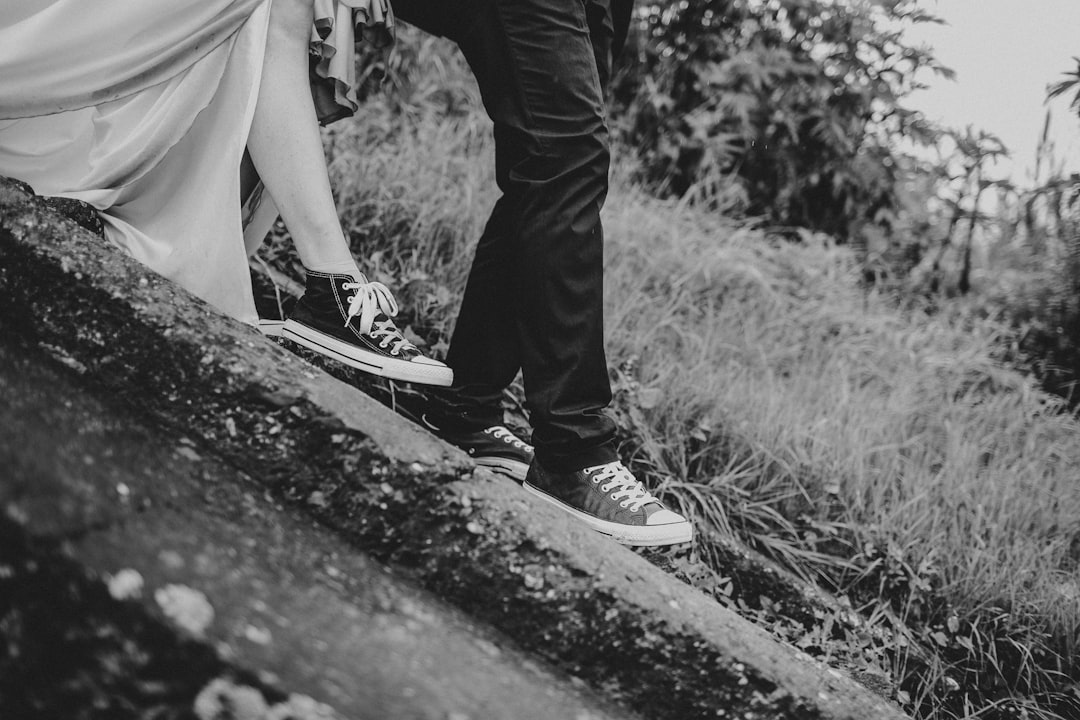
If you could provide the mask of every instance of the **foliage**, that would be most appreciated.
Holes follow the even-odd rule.
[[[735,180],[747,212],[780,224],[807,227],[845,237],[892,205],[898,178],[896,147],[903,138],[922,141],[931,132],[918,115],[902,106],[901,100],[914,87],[913,74],[924,67],[948,75],[927,50],[906,45],[899,25],[935,21],[911,0],[840,2],[828,0],[686,0],[672,4],[647,0],[641,4],[628,62],[613,84],[618,126],[627,143],[639,151],[642,177],[664,192],[716,199]]]
[[[1052,99],[1068,92],[1074,89],[1076,93],[1070,103],[1070,107],[1080,115],[1080,57],[1074,57],[1073,59],[1077,64],[1076,70],[1064,73],[1067,77],[1052,85],[1048,90],[1048,99]]]
[[[1067,171],[1050,138],[1051,113],[1048,109],[1035,160],[1034,177],[1025,185],[991,177],[990,163],[1006,153],[999,139],[980,130],[948,131],[939,138],[937,160],[908,165],[907,180],[894,216],[892,234],[868,243],[866,273],[880,287],[891,287],[908,302],[955,311],[977,318],[998,317],[1012,330],[1001,348],[1002,354],[1041,379],[1045,388],[1067,398],[1074,406],[1080,398],[1074,387],[1080,375],[1080,173]],[[1080,62],[1077,58],[1077,70],[1048,88],[1048,100],[1076,90],[1069,109],[1080,115]]]
[[[932,146],[937,158],[920,161],[910,156],[900,160],[902,183],[898,186],[897,201],[889,215],[888,232],[864,233],[864,275],[880,287],[901,286],[905,293],[919,295],[964,294],[971,290],[974,254],[977,244],[994,219],[984,211],[986,198],[1016,192],[1012,183],[991,176],[991,164],[1009,153],[997,136],[969,126],[963,130],[940,129]]]
[[[1068,399],[1074,406],[1080,399],[1075,387],[1080,375],[1080,174],[1074,173],[1067,176],[1057,175],[1031,189],[1016,193],[1000,202],[986,241],[987,249],[980,267],[976,269],[979,280],[977,290],[965,305],[973,312],[998,315],[1013,328],[1012,357],[1020,365],[1029,369],[1040,378],[1047,389]]]
[[[1062,166],[1054,162],[1053,149],[1048,140],[1050,117],[1049,111],[1039,152],[1035,188],[1019,195],[1008,212],[996,245],[1000,247],[1021,247],[1029,266],[1034,262],[1036,269],[1031,274],[1036,282],[1027,283],[1024,291],[1007,293],[998,299],[1015,326],[1022,329],[1017,347],[1025,361],[1034,368],[1049,390],[1065,396],[1074,404],[1080,401],[1074,386],[1080,378],[1080,172],[1065,173]],[[1074,58],[1077,68],[1047,89],[1047,100],[1075,91],[1069,106],[1080,118],[1080,58]],[[1048,166],[1049,177],[1040,182],[1039,171]]]

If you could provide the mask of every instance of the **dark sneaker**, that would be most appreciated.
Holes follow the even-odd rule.
[[[533,448],[505,426],[499,425],[488,427],[482,430],[456,433],[436,429],[422,417],[421,422],[438,436],[465,451],[476,464],[486,467],[519,482],[523,482],[533,459]]]
[[[548,472],[535,462],[530,467],[523,485],[525,489],[557,506],[594,529],[625,545],[644,546],[658,546],[689,542],[693,535],[692,525],[680,515],[666,508],[644,488],[621,462],[616,461],[567,473]]]
[[[381,283],[370,282],[362,275],[331,274],[308,271],[304,293],[281,328],[281,336],[322,354],[369,373],[402,381],[444,386],[452,385],[453,371],[442,363],[423,356],[417,347],[405,339],[391,319],[397,312],[397,306],[388,288]]]
[[[455,431],[444,429],[431,420],[425,409],[431,402],[418,395],[410,395],[399,393],[394,406],[397,411],[430,431],[436,436],[465,451],[475,463],[522,483],[533,460],[533,448],[504,425],[493,425],[479,430]]]

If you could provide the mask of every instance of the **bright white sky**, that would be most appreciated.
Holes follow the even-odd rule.
[[[945,20],[947,25],[922,24],[904,32],[909,44],[930,46],[941,63],[957,72],[955,83],[936,76],[921,78],[932,87],[911,95],[907,105],[948,126],[962,128],[969,124],[999,136],[1012,153],[1012,162],[996,165],[995,174],[1022,185],[1029,184],[1034,170],[1036,147],[1046,114],[1046,86],[1063,78],[1063,73],[1077,68],[1073,56],[1080,56],[1080,0],[923,0],[921,7]],[[1075,94],[1074,90],[1050,103],[1055,155],[1067,171],[1080,171],[1080,117],[1068,111],[1068,101]]]

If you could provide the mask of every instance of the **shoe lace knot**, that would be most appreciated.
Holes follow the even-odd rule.
[[[533,450],[530,446],[519,438],[510,430],[504,426],[493,426],[484,431],[491,435],[496,439],[507,443],[518,449],[525,450]]]
[[[349,305],[344,325],[348,326],[359,315],[359,332],[379,341],[380,347],[388,348],[396,355],[407,349],[416,349],[415,345],[406,339],[391,319],[398,313],[399,308],[389,288],[384,283],[368,281],[362,273],[356,282],[347,282],[342,285],[343,290],[356,292],[347,298]]]
[[[620,501],[620,506],[635,511],[639,510],[645,504],[658,501],[633,475],[619,460],[607,464],[585,468],[586,473],[590,474],[594,483],[598,484],[602,492],[610,492],[613,500]]]

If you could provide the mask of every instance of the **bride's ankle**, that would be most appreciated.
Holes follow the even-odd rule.
[[[354,260],[342,260],[341,261],[331,262],[313,263],[310,265],[305,264],[305,270],[328,274],[339,275],[348,275],[359,278],[362,274]]]

